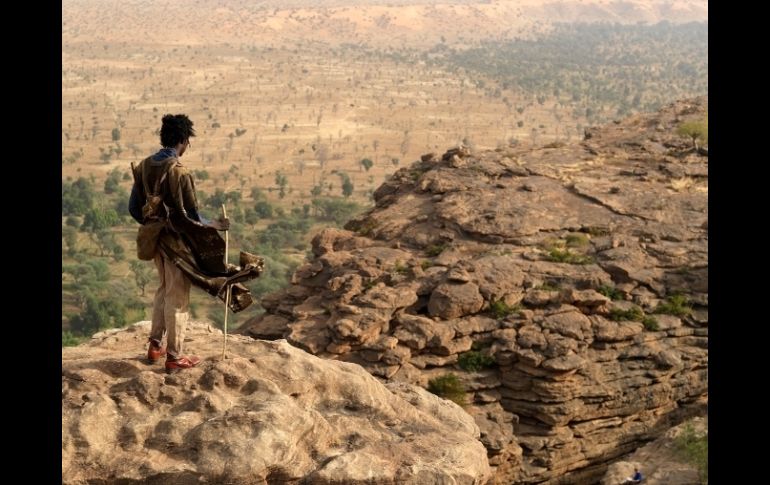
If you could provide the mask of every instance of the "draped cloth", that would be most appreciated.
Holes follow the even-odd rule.
[[[254,303],[250,291],[242,283],[258,277],[264,269],[264,258],[242,251],[240,252],[239,267],[225,262],[225,241],[217,230],[177,213],[167,219],[166,225],[160,232],[158,239],[157,250],[183,272],[190,280],[193,285],[226,302],[226,291],[228,286],[232,287],[229,308],[236,314]]]

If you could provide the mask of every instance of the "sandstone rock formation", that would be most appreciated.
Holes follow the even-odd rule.
[[[610,461],[631,451],[687,417],[704,413],[707,399],[708,323],[708,156],[691,150],[690,141],[674,134],[679,123],[706,115],[706,98],[675,103],[656,113],[637,116],[586,132],[585,141],[570,145],[555,143],[535,150],[513,147],[475,153],[461,146],[441,155],[425,154],[419,162],[399,170],[374,193],[376,207],[346,225],[347,230],[325,229],[313,239],[314,258],[295,272],[291,286],[262,299],[266,313],[244,324],[240,333],[262,339],[285,338],[292,344],[324,358],[358,363],[380,379],[426,386],[433,379],[453,372],[467,389],[467,412],[476,420],[498,483],[589,483],[600,479]],[[469,366],[469,362],[484,362],[485,355],[493,365]]]
[[[206,359],[194,369],[167,376],[160,364],[151,367],[142,361],[149,324],[144,322],[123,330],[116,330],[96,335],[89,344],[63,349],[62,376],[62,471],[64,484],[191,484],[196,483],[246,484],[275,483],[352,484],[438,483],[481,484],[491,475],[485,450],[479,439],[479,426],[458,406],[407,383],[394,382],[384,385],[355,364],[317,358],[281,340],[266,342],[242,336],[228,337],[228,359],[221,360],[222,333],[204,324],[192,324],[188,330],[187,348]]]

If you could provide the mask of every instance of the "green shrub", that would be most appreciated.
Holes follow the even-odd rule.
[[[606,285],[602,285],[596,290],[601,294],[614,301],[623,299],[623,294],[613,286]]]
[[[642,310],[638,306],[634,306],[628,310],[623,310],[616,308],[611,308],[609,318],[614,321],[636,321],[641,322],[644,320],[645,316]]]
[[[580,265],[593,263],[594,259],[590,256],[573,253],[568,249],[551,248],[546,258],[546,259],[552,262],[563,262],[571,264],[578,264]]]
[[[446,244],[440,244],[436,245],[431,245],[427,247],[425,251],[427,255],[431,257],[435,257],[441,254],[446,248]]]
[[[466,391],[463,384],[455,374],[449,373],[430,380],[428,384],[428,391],[438,396],[451,400],[461,406],[465,406],[465,397]]]
[[[670,314],[679,317],[683,317],[689,315],[693,309],[689,305],[686,297],[682,295],[676,294],[668,297],[666,302],[659,304],[654,313],[663,314]]]
[[[611,309],[610,312],[609,318],[614,321],[634,321],[641,322],[647,331],[658,331],[659,329],[658,321],[654,317],[647,315],[637,306],[634,306],[628,310],[623,310],[615,308]]]
[[[68,331],[62,331],[62,347],[76,346],[86,339],[80,336],[75,335]]]
[[[654,317],[650,316],[647,316],[643,317],[642,322],[646,330],[651,331],[657,331],[659,330],[659,326],[657,321]]]
[[[680,435],[675,440],[675,445],[677,453],[681,458],[695,466],[698,470],[702,483],[708,483],[708,433],[698,437],[693,427],[689,422],[684,428]]]
[[[376,281],[373,279],[368,281],[367,281],[363,284],[363,288],[366,290],[368,290],[372,288],[376,285]]]
[[[494,366],[496,362],[494,358],[488,354],[481,352],[472,350],[461,354],[458,359],[458,363],[461,369],[471,372],[477,371]]]
[[[417,169],[413,169],[408,172],[408,176],[410,180],[414,183],[416,183],[419,179],[427,170]]]
[[[501,319],[506,317],[512,314],[517,313],[521,310],[521,306],[517,304],[518,305],[508,305],[502,300],[491,302],[490,307],[490,311],[494,314],[497,319]]]
[[[394,263],[393,271],[398,274],[405,275],[409,274],[410,270],[408,266],[405,265],[399,260]]]
[[[581,247],[585,246],[589,244],[589,238],[585,234],[579,233],[574,234],[570,234],[565,238],[567,247]]]

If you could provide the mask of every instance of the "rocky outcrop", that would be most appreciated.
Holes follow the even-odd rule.
[[[317,358],[281,340],[263,341],[241,336],[228,337],[228,359],[221,360],[222,333],[204,324],[192,324],[188,330],[186,349],[205,358],[196,368],[167,376],[160,364],[151,367],[142,361],[149,324],[145,322],[125,329],[96,335],[89,344],[63,349],[62,376],[62,471],[64,484],[153,483],[191,484],[196,483],[270,484],[275,483],[353,484],[438,483],[481,484],[491,475],[478,425],[458,405],[439,398],[421,388],[400,381],[384,385],[356,364]]]
[[[528,150],[513,147],[477,153],[461,146],[442,155],[428,154],[410,167],[400,169],[374,193],[376,207],[346,225],[347,230],[325,229],[313,241],[314,258],[296,271],[291,287],[265,298],[266,313],[246,323],[239,331],[258,338],[280,338],[324,358],[358,363],[380,379],[427,386],[431,380],[453,372],[466,387],[466,411],[476,420],[498,483],[574,483],[599,480],[611,460],[626,454],[688,416],[703,413],[707,397],[708,326],[707,197],[708,157],[690,150],[690,141],[674,134],[680,122],[705,116],[706,98],[672,104],[657,114],[640,115],[588,132],[583,143]]]

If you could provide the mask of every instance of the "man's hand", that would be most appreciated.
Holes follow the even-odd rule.
[[[209,225],[217,230],[221,231],[225,231],[229,230],[230,226],[230,222],[228,218],[224,218],[220,217],[219,219],[212,220]]]

